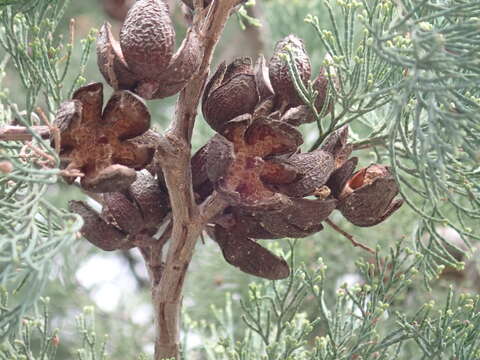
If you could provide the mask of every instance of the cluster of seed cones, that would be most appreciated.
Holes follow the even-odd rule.
[[[217,133],[192,157],[193,186],[199,202],[215,191],[228,203],[228,207],[214,219],[208,228],[210,236],[219,244],[227,261],[247,273],[270,279],[284,278],[290,273],[287,263],[260,245],[255,239],[301,238],[323,230],[322,224],[336,208],[350,221],[357,226],[373,226],[384,220],[402,205],[401,200],[395,200],[398,188],[388,167],[374,164],[355,172],[358,158],[350,157],[353,148],[348,142],[348,128],[344,126],[333,131],[318,149],[303,154],[300,150],[303,139],[297,127],[315,120],[310,108],[303,104],[295,88],[285,57],[287,51],[293,54],[301,80],[305,83],[311,79],[311,64],[302,41],[291,34],[278,43],[272,57],[268,62],[262,57],[254,63],[250,58],[239,58],[228,64],[222,63],[206,85],[202,100],[203,117]],[[102,87],[99,82],[77,89],[72,100],[62,104],[55,120],[61,134],[60,155],[66,168],[82,173],[81,184],[86,190],[104,193],[105,205],[101,215],[80,201],[72,203],[72,210],[82,215],[85,221],[82,232],[87,239],[104,250],[127,248],[148,242],[169,210],[168,192],[161,176],[161,168],[156,169],[150,165],[154,155],[156,134],[150,129],[150,115],[141,97],[149,99],[173,95],[183,88],[196,71],[203,58],[203,45],[194,28],[190,28],[180,49],[174,54],[174,33],[166,4],[159,0],[139,0],[129,11],[120,34],[120,44],[114,40],[108,25],[102,26],[97,43],[98,61],[101,73],[116,91],[102,112]],[[318,114],[328,113],[335,104],[327,98],[328,79],[321,68],[312,83],[318,94],[315,104]],[[76,176],[69,176],[68,181],[74,181]]]
[[[163,0],[140,0],[135,2],[128,12],[120,32],[120,41],[116,41],[107,22],[101,27],[97,39],[97,57],[99,69],[106,81],[115,91],[102,113],[103,97],[103,84],[93,83],[78,89],[71,100],[62,104],[58,112],[55,124],[60,130],[62,139],[60,156],[69,176],[64,177],[69,182],[73,182],[78,174],[82,174],[81,185],[87,190],[93,192],[103,192],[125,190],[136,180],[136,170],[141,170],[152,161],[155,148],[155,133],[150,130],[150,116],[149,111],[143,99],[156,99],[174,95],[183,89],[198,69],[203,58],[204,44],[200,41],[198,30],[193,26],[189,29],[185,38],[179,48],[175,52],[175,32],[171,19],[167,3]]]
[[[214,189],[231,205],[215,220],[215,224],[209,231],[212,238],[219,244],[227,261],[245,272],[265,278],[276,279],[287,277],[290,271],[286,262],[258,244],[257,239],[302,238],[323,230],[322,224],[336,208],[350,221],[357,226],[373,226],[383,221],[401,206],[402,201],[395,198],[398,193],[398,187],[388,167],[374,164],[355,172],[358,159],[350,156],[353,148],[348,142],[348,127],[344,126],[331,133],[317,150],[303,153],[299,149],[303,141],[298,126],[315,120],[310,108],[304,105],[296,90],[285,57],[288,50],[295,55],[296,66],[304,83],[311,80],[311,65],[302,41],[291,34],[277,44],[272,58],[267,62],[260,57],[255,64],[248,58],[237,59],[228,65],[222,63],[207,84],[202,101],[203,114],[207,122],[218,133],[191,159],[196,191],[204,196]],[[325,114],[331,111],[334,103],[327,97],[328,83],[324,68],[320,70],[312,85],[318,94],[315,103],[317,113]]]

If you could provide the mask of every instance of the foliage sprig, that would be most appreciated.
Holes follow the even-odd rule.
[[[5,126],[23,125],[31,135],[32,140],[27,143],[0,141],[0,160],[6,167],[0,174],[0,281],[18,300],[18,304],[4,313],[0,320],[0,336],[4,337],[15,328],[24,313],[34,305],[40,297],[52,268],[52,258],[75,239],[83,223],[80,217],[57,208],[49,203],[46,197],[48,186],[56,183],[60,172],[58,155],[47,141],[32,128],[41,125],[49,126],[51,117],[61,101],[81,82],[84,69],[94,39],[91,35],[84,40],[79,69],[72,71],[71,57],[74,44],[73,21],[70,25],[71,37],[66,43],[56,32],[70,1],[58,0],[52,1],[40,0],[35,2],[7,5],[0,8],[0,45],[7,55],[1,66],[2,79],[5,75],[7,65],[12,64],[17,71],[19,80],[25,89],[25,99],[22,105],[13,104],[8,96],[8,89],[2,88],[0,102],[0,125]],[[47,113],[34,108],[40,100],[42,94]],[[75,80],[67,87],[67,74]]]

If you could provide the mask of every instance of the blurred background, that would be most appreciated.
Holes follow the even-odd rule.
[[[50,310],[53,326],[62,329],[59,350],[59,359],[71,359],[79,335],[74,329],[74,318],[86,306],[94,306],[96,315],[96,333],[109,335],[108,350],[112,359],[132,359],[141,352],[149,353],[153,351],[152,313],[147,273],[138,250],[107,253],[95,248],[80,238],[74,246],[65,250],[61,257],[55,259],[55,270],[45,295],[51,298]],[[215,55],[212,72],[220,61],[230,61],[239,56],[256,56],[263,53],[269,59],[276,41],[289,34],[295,34],[304,40],[313,65],[313,76],[317,74],[325,52],[312,27],[304,22],[306,15],[313,14],[324,20],[327,13],[319,0],[263,0],[248,8],[248,15],[258,20],[258,26],[247,23],[234,14],[231,19]],[[232,295],[234,315],[237,319],[239,334],[242,329],[239,300],[247,294],[249,283],[256,279],[237,270],[225,262],[217,245],[209,239],[198,242],[185,287],[184,310],[193,321],[212,318],[212,306],[223,307],[227,291]],[[324,231],[299,241],[296,259],[314,268],[321,256],[329,269],[328,294],[333,298],[339,284],[362,282],[355,270],[355,262],[361,257],[369,258],[369,254],[352,246],[346,238],[326,227]],[[59,33],[68,36],[70,18],[75,19],[75,49],[72,61],[80,63],[79,41],[87,36],[92,28],[98,28],[106,21],[111,22],[116,38],[131,0],[85,0],[71,2]],[[372,247],[387,248],[403,238],[410,238],[413,231],[416,215],[405,206],[388,221],[371,229],[357,228],[345,221],[337,211],[333,213],[331,219],[358,240]],[[475,278],[452,270],[433,284],[431,291],[415,291],[416,284],[412,284],[407,297],[398,300],[398,306],[407,311],[410,306],[423,303],[444,293],[453,280],[458,289],[476,291]],[[167,127],[172,116],[176,97],[148,102],[155,128],[161,131]],[[81,192],[59,183],[49,189],[49,198],[58,207],[65,207],[69,199],[84,197]],[[188,23],[180,1],[169,0],[170,6],[177,33],[177,46],[181,43]],[[4,81],[4,86],[10,89],[10,98],[22,108],[23,90],[14,70],[10,68]],[[194,131],[193,150],[197,149],[209,139],[213,132],[199,115]],[[104,82],[97,68],[94,50],[87,63],[85,82]],[[306,150],[317,138],[316,124],[303,126]],[[362,162],[367,164],[375,160],[376,155],[363,149]],[[203,340],[193,333],[186,342],[190,348]],[[443,229],[445,235],[455,242],[458,236],[453,230]],[[305,307],[313,317],[316,313],[315,304],[306,302]],[[112,90],[105,85],[107,98]],[[278,240],[278,245],[285,246],[285,240]]]

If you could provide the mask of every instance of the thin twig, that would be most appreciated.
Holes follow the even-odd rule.
[[[367,246],[361,243],[356,241],[353,236],[342,229],[335,224],[329,219],[326,219],[326,223],[330,226],[336,231],[343,235],[345,237],[351,242],[354,247],[359,247],[373,254],[377,254],[374,250]]]
[[[40,118],[49,129],[50,131],[51,137],[53,137],[55,149],[56,154],[60,154],[61,138],[60,132],[59,128],[53,125],[49,120],[45,113],[41,107],[37,107],[36,110],[37,113]]]
[[[202,223],[206,225],[211,219],[223,211],[227,207],[228,203],[222,198],[219,195],[215,190],[200,206],[200,216]]]
[[[0,128],[0,141],[31,141],[33,137],[32,132],[36,133],[42,138],[47,140],[50,136],[50,130],[48,126],[31,126],[30,128],[23,126],[14,126],[8,125],[10,126],[5,126]]]
[[[136,266],[138,262],[129,250],[122,250],[122,256],[124,257],[128,264],[130,271],[134,277],[138,285],[141,289],[145,289],[149,285],[147,280],[142,277],[141,276],[136,270]]]
[[[166,217],[169,218],[165,221],[168,222],[161,236],[157,239],[152,239],[155,241],[150,243],[145,252],[141,252],[149,255],[145,258],[151,279],[153,289],[158,285],[163,273],[164,264],[163,261],[163,248],[166,243],[172,236],[173,222],[171,218],[171,213]]]
[[[355,150],[359,150],[371,148],[377,146],[387,146],[385,145],[386,143],[385,142],[388,137],[388,135],[384,135],[384,136],[375,137],[370,139],[366,139],[356,143],[353,143],[353,149]]]
[[[46,165],[47,167],[51,167],[55,166],[55,158],[31,143],[32,142],[28,142],[24,145],[33,151],[40,159],[45,159],[37,161],[40,165]]]

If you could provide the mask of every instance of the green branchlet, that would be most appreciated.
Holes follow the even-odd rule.
[[[14,65],[26,92],[23,112],[17,105],[10,102],[7,89],[3,88],[0,93],[0,125],[24,125],[34,137],[28,144],[17,142],[0,142],[0,160],[10,164],[12,171],[0,172],[0,280],[12,297],[18,298],[18,305],[4,312],[0,318],[0,338],[4,338],[14,330],[26,311],[36,304],[46,284],[54,256],[75,239],[82,223],[81,218],[51,205],[46,199],[48,185],[57,183],[59,172],[59,158],[46,139],[42,138],[30,128],[35,125],[45,125],[33,110],[42,94],[50,122],[60,102],[70,95],[73,88],[77,86],[94,40],[91,35],[84,41],[80,68],[70,89],[65,93],[65,76],[71,69],[73,38],[68,41],[62,40],[55,32],[69,1],[57,0],[53,1],[39,0],[38,1],[1,7],[0,45],[8,55],[1,64],[0,73],[4,74],[8,61]]]
[[[360,1],[323,1],[329,17],[329,24],[320,23],[318,17],[308,16],[305,21],[313,25],[327,53],[324,64],[329,80],[329,95],[335,102],[335,108],[329,116],[323,117],[314,109],[315,95],[311,85],[302,83],[291,52],[286,58],[297,91],[304,102],[312,109],[318,124],[319,136],[312,148],[318,147],[329,133],[348,123],[355,149],[372,148],[377,161],[389,160],[405,201],[422,217],[414,236],[415,246],[428,257],[424,264],[427,277],[432,276],[437,264],[460,267],[460,263],[451,253],[451,248],[461,252],[465,251],[438,234],[438,228],[452,227],[469,247],[471,240],[480,240],[474,225],[480,218],[479,158],[480,138],[480,104],[478,60],[479,47],[478,18],[480,4],[475,1],[457,1],[433,7],[427,2],[402,1],[397,4],[387,0],[363,0]]]
[[[328,282],[332,281],[323,260],[319,259],[314,270],[302,264],[294,269],[288,279],[272,282],[265,281],[251,284],[248,297],[242,301],[243,319],[248,328],[242,333],[235,332],[231,296],[227,296],[224,310],[215,309],[215,322],[187,322],[192,326],[188,329],[202,336],[200,350],[211,360],[292,359],[296,360],[387,359],[402,359],[411,350],[418,358],[440,355],[450,358],[474,359],[480,348],[478,329],[480,325],[478,296],[464,294],[454,295],[452,288],[445,299],[439,299],[443,304],[428,302],[416,309],[407,309],[408,313],[400,311],[410,301],[409,297],[412,292],[411,284],[418,275],[418,268],[425,259],[422,255],[405,247],[403,243],[399,243],[387,256],[377,255],[375,259],[368,261],[361,260],[357,262],[357,272],[361,280],[357,284],[339,285],[334,299],[327,300],[325,292]],[[299,312],[300,304],[315,303],[316,313]],[[293,257],[295,245],[292,241],[290,250]],[[185,353],[186,359],[194,353]]]

